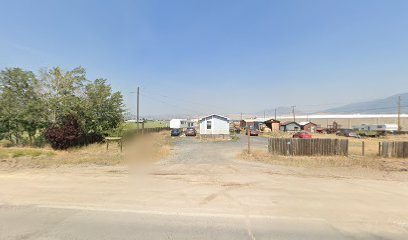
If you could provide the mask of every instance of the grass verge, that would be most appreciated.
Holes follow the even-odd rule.
[[[405,159],[386,159],[377,157],[361,156],[353,155],[345,157],[346,156],[281,156],[269,154],[267,151],[259,150],[255,150],[248,154],[246,150],[240,154],[240,158],[251,161],[259,161],[275,165],[279,165],[292,167],[313,168],[345,168],[356,167],[372,169],[384,171],[408,171],[408,161]]]
[[[74,148],[64,151],[56,151],[49,149],[15,148],[0,148],[0,168],[6,169],[9,168],[38,168],[66,166],[91,165],[110,166],[128,163],[130,161],[135,162],[143,160],[146,161],[154,161],[166,158],[170,153],[170,144],[168,133],[157,133],[147,134],[125,143],[121,153],[119,145],[111,143],[107,151],[105,143],[98,143],[78,148]]]

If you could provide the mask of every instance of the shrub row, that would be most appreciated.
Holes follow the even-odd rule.
[[[76,117],[71,115],[66,117],[59,123],[57,123],[46,129],[44,135],[51,146],[54,149],[62,150],[77,146],[81,146],[97,142],[101,142],[103,140],[103,136],[99,134],[95,133],[89,133],[87,134],[83,132],[81,125],[79,121]]]

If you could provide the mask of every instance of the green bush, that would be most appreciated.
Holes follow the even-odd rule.
[[[11,147],[13,146],[13,142],[10,141],[5,139],[1,139],[3,140],[0,140],[0,146],[3,147]]]
[[[34,140],[34,146],[37,147],[43,147],[45,146],[47,142],[43,134],[40,135],[35,137]]]

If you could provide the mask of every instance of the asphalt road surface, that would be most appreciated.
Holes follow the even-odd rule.
[[[221,239],[229,240],[246,239],[280,239],[284,240],[295,239],[308,239],[312,240],[325,239],[348,239],[333,228],[322,219],[308,219],[282,218],[262,216],[255,216],[247,218],[245,216],[220,214],[216,215],[206,214],[193,214],[147,213],[112,211],[46,208],[36,207],[6,207],[0,208],[0,239],[85,239],[96,240],[129,239]]]
[[[31,169],[12,172],[0,171],[0,240],[75,239],[88,239],[92,240],[113,239],[371,239],[408,239],[408,185],[406,181],[383,180],[381,176],[368,179],[360,177],[331,176],[327,174],[310,174],[305,170],[244,161],[236,158],[246,147],[246,136],[242,135],[238,141],[218,142],[202,142],[193,138],[175,138],[174,156],[155,164],[141,175],[135,175],[126,167],[77,167],[50,169]],[[267,143],[264,137],[252,137],[253,148],[265,149]]]

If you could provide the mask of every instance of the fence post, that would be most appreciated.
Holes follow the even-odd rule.
[[[288,155],[289,157],[290,153],[291,142],[290,139],[287,143],[287,148],[286,155]]]
[[[381,144],[382,146],[381,142],[378,142],[378,156],[379,156],[383,155],[381,153]]]
[[[365,154],[365,143],[366,142],[362,141],[362,156],[366,155]]]

